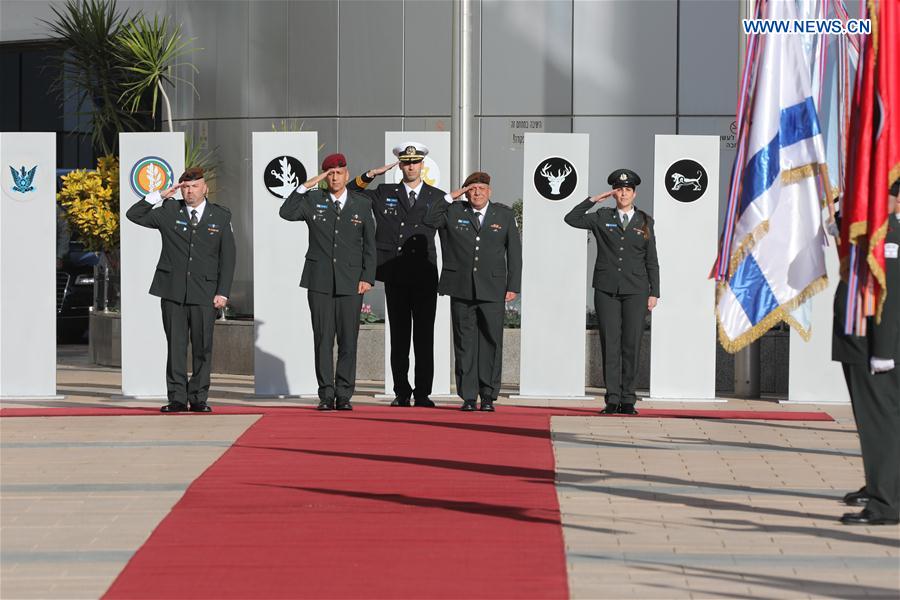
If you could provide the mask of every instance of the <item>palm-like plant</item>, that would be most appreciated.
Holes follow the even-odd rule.
[[[152,90],[152,113],[155,118],[158,99],[161,94],[165,104],[169,131],[173,131],[171,105],[164,86],[179,81],[188,85],[197,92],[192,83],[174,74],[175,68],[185,65],[198,72],[194,64],[176,62],[182,57],[194,51],[191,46],[192,40],[183,40],[180,25],[170,31],[169,18],[155,15],[151,21],[140,14],[123,27],[117,38],[118,47],[116,54],[121,62],[123,71],[127,73],[131,82],[125,85],[120,98],[131,111],[136,111],[146,94]]]
[[[134,113],[121,105],[119,100],[123,89],[128,83],[128,73],[123,70],[117,47],[117,40],[125,25],[128,11],[118,13],[116,0],[68,0],[62,7],[50,6],[56,18],[54,21],[42,21],[49,27],[52,34],[63,42],[66,47],[60,74],[53,84],[53,89],[59,96],[62,106],[73,105],[78,115],[90,115],[92,119],[92,142],[105,155],[114,152],[118,132],[142,129],[142,123]]]

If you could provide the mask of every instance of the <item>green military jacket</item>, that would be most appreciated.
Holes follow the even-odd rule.
[[[191,304],[212,304],[215,295],[229,297],[235,268],[235,244],[231,221],[231,213],[227,208],[207,201],[202,217],[196,227],[191,226],[188,211],[184,200],[168,198],[157,208],[143,198],[126,211],[126,218],[138,225],[159,230],[162,238],[161,253],[150,289],[152,295],[177,302]]]
[[[654,297],[660,297],[659,269],[655,236],[652,219],[642,211],[635,209],[634,216],[623,230],[616,208],[604,207],[591,214],[586,214],[595,205],[589,198],[574,207],[564,218],[567,224],[576,228],[590,230],[594,235],[598,245],[592,284],[593,288],[612,294],[647,294]],[[648,236],[643,235],[646,229]]]
[[[504,205],[489,201],[483,223],[479,228],[477,217],[467,201],[458,201],[451,203],[442,200],[433,202],[423,222],[439,231],[441,242],[443,263],[438,289],[440,294],[467,300],[503,301],[507,291],[521,292],[522,253],[520,236],[512,209]]]
[[[342,295],[357,294],[359,281],[366,281],[374,286],[376,265],[375,227],[370,198],[348,189],[345,203],[339,215],[328,192],[320,189],[312,189],[302,193],[294,192],[285,201],[280,209],[280,216],[289,221],[305,221],[309,229],[309,245],[299,285],[312,291]]]

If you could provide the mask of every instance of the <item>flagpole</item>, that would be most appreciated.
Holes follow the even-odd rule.
[[[760,342],[757,340],[746,346],[734,354],[734,370],[733,379],[735,395],[740,398],[756,399],[760,397]],[[748,38],[745,34],[739,32],[739,52],[738,83],[740,87],[740,78],[744,68]],[[754,0],[740,0],[739,5],[739,24],[745,19],[753,18],[755,14],[754,6]]]

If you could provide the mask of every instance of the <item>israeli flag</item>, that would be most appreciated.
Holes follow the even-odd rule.
[[[728,351],[735,352],[761,336],[780,321],[794,326],[805,340],[809,337],[808,311],[800,307],[808,298],[826,287],[825,246],[819,188],[817,178],[820,166],[826,162],[822,134],[810,85],[809,68],[800,36],[785,34],[765,35],[757,72],[757,81],[743,169],[738,217],[734,229],[728,279],[719,284],[717,300],[717,316],[720,341]],[[768,19],[794,19],[795,15],[793,2],[770,2]]]

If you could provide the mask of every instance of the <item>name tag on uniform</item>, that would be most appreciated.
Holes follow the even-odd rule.
[[[896,259],[898,258],[898,250],[900,250],[900,246],[896,243],[885,243],[885,258]]]

